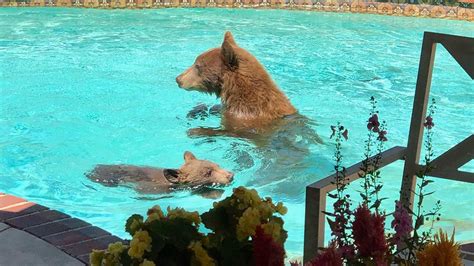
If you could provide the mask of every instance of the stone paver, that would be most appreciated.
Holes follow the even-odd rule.
[[[82,262],[70,256],[48,243],[23,231],[12,228],[8,228],[0,233],[0,238],[8,240],[9,241],[0,241],[0,265],[4,265],[45,266],[53,265],[74,266],[84,265]]]
[[[6,224],[2,223],[0,223],[0,232],[5,230],[6,229],[10,227]]]

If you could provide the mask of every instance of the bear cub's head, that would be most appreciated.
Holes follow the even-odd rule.
[[[187,150],[184,154],[185,163],[180,167],[178,171],[178,175],[179,183],[183,184],[187,184],[192,186],[207,185],[226,185],[232,182],[234,174],[222,168],[218,165],[210,161],[197,159],[194,154],[188,151]]]

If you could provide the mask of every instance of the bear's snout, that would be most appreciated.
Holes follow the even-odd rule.
[[[178,85],[178,87],[182,88],[182,73],[180,76],[179,74],[176,78],[176,82]]]
[[[232,182],[234,178],[234,173],[230,172],[229,171],[228,178],[229,182]]]

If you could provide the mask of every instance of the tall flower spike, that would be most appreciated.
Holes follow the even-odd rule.
[[[376,114],[374,114],[369,118],[367,126],[368,130],[375,132],[378,132],[380,124],[378,120],[378,115]]]

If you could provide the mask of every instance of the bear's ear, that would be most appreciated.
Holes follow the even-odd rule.
[[[221,52],[224,59],[224,62],[230,69],[234,69],[238,68],[238,58],[235,50],[235,46],[237,46],[233,37],[231,33],[230,32],[226,32],[221,48]]]
[[[193,153],[192,153],[188,151],[187,150],[184,154],[184,158],[185,162],[191,161],[192,160],[196,160],[196,158]]]
[[[227,31],[224,36],[224,42],[228,42],[229,44],[237,46],[237,45],[231,32],[229,31]]]

